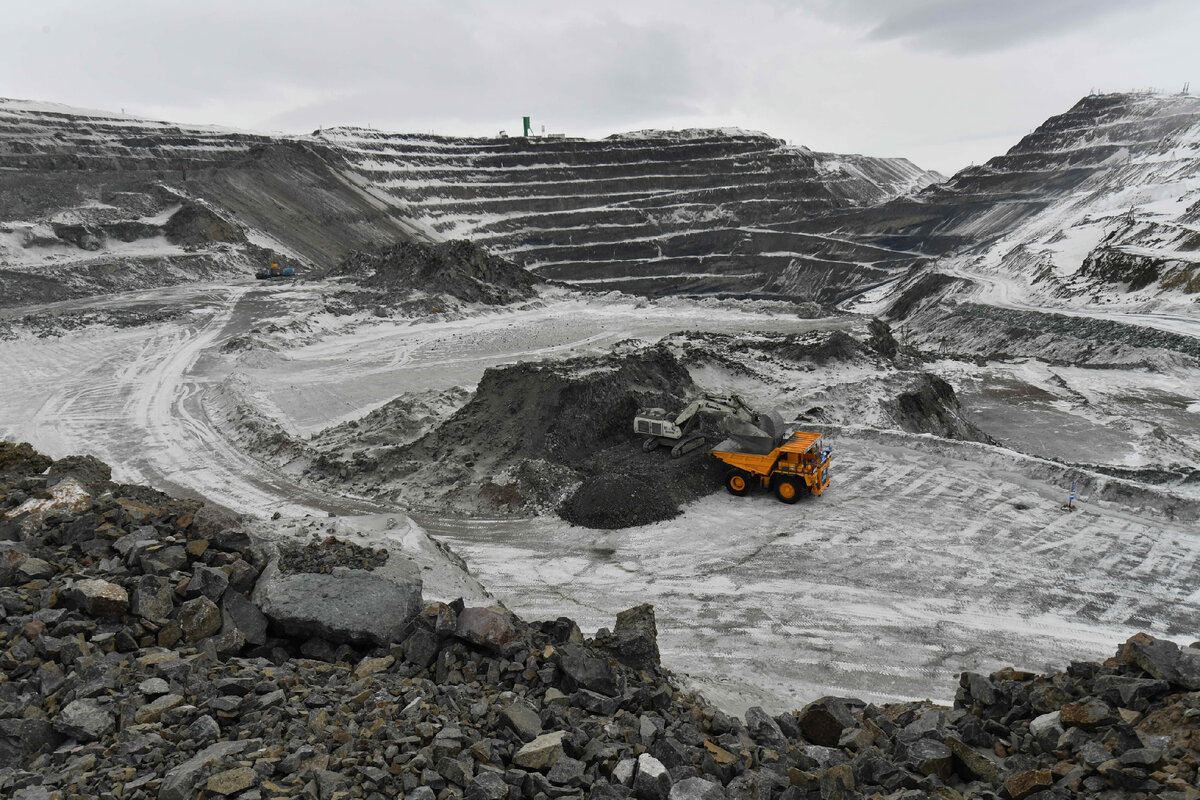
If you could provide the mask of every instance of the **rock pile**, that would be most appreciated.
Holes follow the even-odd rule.
[[[426,311],[458,302],[501,305],[532,297],[537,280],[533,273],[466,240],[455,240],[432,245],[411,241],[398,242],[370,250],[352,252],[333,270],[332,275],[349,277],[364,290],[344,297],[358,308],[376,307],[386,311],[397,308],[404,309],[414,298],[427,300],[417,304]]]
[[[953,709],[915,702],[878,707],[847,698],[822,698],[795,712],[774,715],[753,707],[739,720],[680,690],[659,665],[653,608],[632,608],[589,641],[569,618],[527,624],[502,609],[423,601],[419,585],[389,563],[369,570],[336,564],[327,572],[281,572],[277,552],[246,534],[234,521],[189,501],[113,486],[88,461],[73,462],[76,474],[54,480],[56,464],[23,447],[0,444],[0,796],[24,800],[193,800],[227,798],[486,800],[581,798],[656,800],[917,798],[1035,800],[1080,796],[1194,799],[1200,743],[1200,650],[1138,634],[1104,664],[1074,663],[1062,674],[1041,676],[1006,669],[988,676],[964,673]],[[376,637],[341,612],[296,628],[288,621],[344,600],[350,581],[386,581],[389,587],[359,587],[354,597],[397,625]],[[269,597],[280,578],[317,581],[291,602]],[[326,543],[338,563],[350,549],[337,541]]]

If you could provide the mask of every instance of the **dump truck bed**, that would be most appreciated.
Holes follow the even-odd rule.
[[[821,433],[796,432],[781,446],[766,454],[748,452],[732,439],[723,440],[710,453],[729,465],[757,475],[770,473],[781,453],[804,453],[815,445],[821,437]]]

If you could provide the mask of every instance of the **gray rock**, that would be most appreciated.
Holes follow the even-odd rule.
[[[154,677],[145,680],[138,684],[138,691],[147,696],[157,696],[167,694],[170,690],[169,684],[161,678]]]
[[[571,705],[584,709],[593,714],[604,716],[610,716],[615,714],[621,703],[621,697],[611,697],[586,689],[581,689],[572,693],[569,698]]]
[[[1030,733],[1041,743],[1045,749],[1052,749],[1064,732],[1064,728],[1061,722],[1061,710],[1039,715],[1029,722]]]
[[[421,580],[417,567],[399,559],[393,559],[386,570],[349,570],[339,567],[330,574],[301,573],[289,574],[280,572],[277,562],[271,562],[260,577],[253,594],[253,600],[267,617],[292,636],[318,636],[332,642],[360,645],[386,645],[400,640],[406,624],[422,609]]]
[[[1191,691],[1200,690],[1200,649],[1189,647],[1180,648],[1177,644],[1168,640],[1158,639],[1143,633],[1131,637],[1123,647],[1127,658],[1152,676]]]
[[[198,742],[206,742],[216,740],[220,735],[221,731],[218,723],[210,715],[203,715],[190,724],[187,729],[187,737]]]
[[[207,766],[211,764],[217,764],[226,759],[238,754],[257,749],[262,741],[254,739],[218,742],[208,746],[191,758],[167,771],[159,788],[157,800],[193,800],[199,779]]]
[[[664,765],[648,753],[643,753],[637,759],[637,770],[634,780],[633,789],[635,796],[642,800],[667,800],[670,794],[672,784],[669,773]]]
[[[619,693],[615,674],[605,659],[595,655],[578,645],[568,645],[560,647],[558,663],[572,689],[582,688],[613,697]]]
[[[985,706],[991,705],[996,702],[996,692],[995,687],[989,678],[973,672],[963,673],[967,681],[967,688],[973,698],[981,704]]]
[[[166,694],[149,703],[141,705],[135,713],[135,721],[139,724],[157,723],[167,711],[177,707],[183,703],[183,697],[176,694]]]
[[[468,756],[457,758],[444,758],[437,762],[436,769],[438,773],[448,781],[460,787],[465,788],[471,783],[474,775],[474,760]]]
[[[606,651],[621,663],[632,668],[642,670],[654,670],[660,663],[660,655],[657,640],[657,629],[652,605],[644,604],[619,613],[614,630],[604,635],[598,635],[594,642],[595,646]]]
[[[533,741],[542,731],[542,724],[539,715],[526,703],[518,700],[512,703],[501,712],[501,719],[509,727],[525,742]]]
[[[152,575],[144,575],[138,582],[131,599],[131,613],[159,624],[167,623],[174,611],[174,594],[173,589],[167,580],[161,577]]]
[[[625,758],[620,760],[613,769],[611,777],[614,782],[627,787],[632,787],[634,778],[636,774],[637,762],[635,758]]]
[[[470,607],[464,609],[458,614],[456,628],[454,632],[455,636],[476,646],[499,652],[504,645],[516,638],[517,633],[512,621],[511,614],[500,608]]]
[[[198,565],[193,569],[192,576],[187,588],[187,597],[192,598],[204,595],[215,603],[219,602],[229,583],[229,579],[225,572],[208,566]]]
[[[669,795],[669,800],[726,800],[727,795],[721,785],[699,777],[691,777],[674,784],[671,788]]]
[[[201,640],[199,647],[210,647],[218,656],[227,656],[237,654],[247,642],[245,635],[234,624],[223,624],[219,633]]]
[[[115,720],[113,714],[95,699],[77,699],[66,705],[61,711],[53,723],[55,730],[64,735],[84,742],[98,739],[115,730]]]
[[[141,557],[148,548],[158,543],[158,536],[156,530],[151,526],[142,526],[127,534],[120,537],[114,541],[112,547],[125,559],[125,563],[129,566],[139,563]]]
[[[787,747],[788,741],[773,718],[768,715],[761,707],[754,706],[747,709],[745,716],[746,728],[753,738],[761,744],[777,750],[782,750]]]
[[[508,795],[510,788],[501,775],[490,770],[481,772],[475,776],[464,792],[464,800],[504,800]]]
[[[148,574],[167,575],[174,571],[184,569],[188,562],[186,551],[184,547],[177,545],[169,545],[164,547],[150,548],[144,551],[139,560],[142,571]]]
[[[918,739],[904,746],[904,761],[913,771],[926,775],[936,775],[944,781],[950,777],[952,762],[952,752],[948,746],[939,741],[931,739]]]
[[[258,645],[264,644],[267,638],[268,620],[258,607],[246,597],[232,588],[227,588],[221,598],[221,604],[223,620],[223,627],[234,627],[241,632],[247,643]]]
[[[1164,751],[1154,748],[1136,748],[1125,752],[1119,756],[1118,760],[1121,765],[1125,766],[1140,767],[1149,770],[1155,769],[1163,760]]]
[[[416,627],[403,643],[404,657],[406,661],[422,669],[433,663],[440,649],[439,641],[435,633],[423,627]]]
[[[549,770],[564,754],[562,741],[567,733],[563,731],[556,731],[551,733],[543,734],[521,747],[513,756],[513,762],[516,766],[531,770]]]
[[[251,540],[241,523],[232,515],[211,505],[206,504],[195,512],[190,532],[192,536],[208,540],[211,546],[219,550],[230,551],[240,551],[250,546]]]
[[[87,614],[98,617],[116,617],[124,615],[129,610],[129,601],[127,591],[119,585],[100,579],[88,579],[74,582],[65,593],[75,607]]]
[[[836,747],[844,731],[855,725],[854,717],[845,703],[838,698],[824,697],[807,705],[801,710],[798,721],[805,737],[815,744],[827,747]]]
[[[585,765],[581,761],[565,756],[559,758],[547,774],[548,780],[553,784],[565,786],[577,786],[581,784],[584,773]]]
[[[34,557],[28,557],[17,566],[16,570],[18,583],[23,583],[35,580],[49,579],[57,573],[57,569],[50,563],[42,559]]]
[[[180,609],[179,620],[180,626],[187,641],[192,642],[214,635],[220,630],[222,622],[221,614],[218,606],[211,600],[203,596],[185,602]]]

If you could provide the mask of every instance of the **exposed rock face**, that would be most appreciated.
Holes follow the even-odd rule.
[[[901,429],[915,433],[930,433],[944,438],[993,443],[989,437],[964,418],[954,389],[946,381],[928,373],[918,376],[911,388],[898,396],[894,403],[894,413]]]
[[[264,571],[254,591],[253,600],[273,623],[291,636],[317,636],[329,641],[358,645],[369,644],[384,645],[399,641],[406,625],[422,608],[421,579],[415,567],[403,570],[404,575],[387,577],[367,571],[336,568],[329,574],[301,573],[285,574],[273,562]]]
[[[465,139],[389,134],[345,128],[326,131],[323,136],[341,151],[362,180],[391,184],[398,200],[444,235],[470,238],[550,279],[597,281],[606,288],[654,294],[719,290],[741,292],[761,291],[764,271],[773,274],[788,268],[793,252],[808,253],[813,243],[781,229],[794,220],[845,207],[865,206],[914,191],[942,178],[901,159],[878,159],[813,152],[758,133],[738,130],[643,131],[596,141],[573,139]]]
[[[307,136],[279,137],[183,126],[22,101],[0,100],[0,130],[7,145],[0,152],[0,222],[11,222],[20,244],[4,259],[21,267],[0,270],[0,286],[8,303],[44,301],[144,285],[229,276],[296,256],[300,266],[327,270],[349,254],[381,242],[467,238],[552,278],[610,281],[610,287],[657,293],[700,290],[759,291],[762,271],[783,271],[809,243],[787,231],[765,229],[834,209],[868,205],[917,190],[941,178],[903,160],[817,153],[760,134],[735,130],[636,133],[603,140],[502,138],[474,139],[388,134],[349,128],[326,130]],[[50,278],[45,250],[66,245],[79,252],[69,282]],[[147,256],[128,244],[160,237],[177,249],[167,258]],[[245,230],[254,228],[284,245],[284,252],[267,251],[246,241]]]

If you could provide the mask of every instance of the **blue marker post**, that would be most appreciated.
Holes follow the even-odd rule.
[[[1067,511],[1073,511],[1077,509],[1074,503],[1076,496],[1076,482],[1073,480],[1068,503],[1063,508]]]

